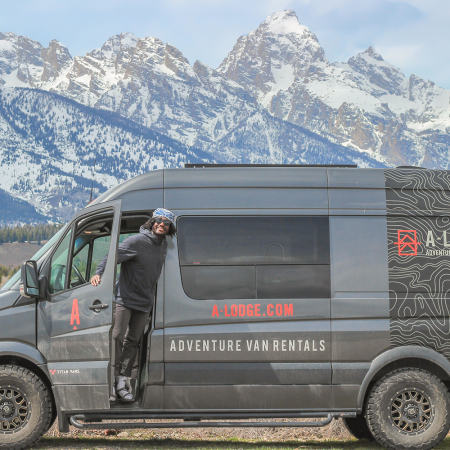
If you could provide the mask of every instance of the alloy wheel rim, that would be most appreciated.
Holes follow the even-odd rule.
[[[420,433],[426,430],[432,421],[433,415],[433,409],[430,401],[423,391],[412,389],[405,389],[395,395],[391,402],[390,410],[392,423],[396,427],[403,433],[408,435],[412,435]]]
[[[11,386],[0,386],[0,434],[4,434],[15,433],[24,427],[28,421],[31,413],[31,405],[26,395],[19,388]]]

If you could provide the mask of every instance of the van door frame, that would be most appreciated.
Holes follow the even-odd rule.
[[[49,294],[38,302],[37,313],[37,346],[47,361],[47,366],[58,406],[63,411],[88,410],[104,410],[110,408],[109,397],[112,389],[113,355],[112,329],[113,321],[113,303],[115,294],[116,261],[121,219],[121,199],[87,207],[74,216],[66,232],[53,248],[51,253],[42,267],[41,276],[48,274],[53,255],[71,229],[71,237],[67,262],[66,281],[70,276],[76,227],[79,220],[110,210],[113,216],[112,230],[107,262],[101,284],[95,288],[89,283],[73,288],[66,289],[50,297]],[[95,311],[89,308],[96,299],[109,306]]]

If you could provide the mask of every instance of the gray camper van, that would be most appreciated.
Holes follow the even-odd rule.
[[[361,169],[349,167],[220,167],[195,166],[182,169],[159,170],[136,177],[110,190],[78,213],[31,261],[24,262],[21,274],[17,274],[0,290],[0,448],[27,449],[58,419],[60,430],[67,431],[70,424],[81,429],[110,428],[109,420],[129,420],[115,428],[251,426],[323,426],[340,416],[356,438],[373,438],[389,449],[431,449],[444,439],[450,427],[450,172],[414,169]],[[114,365],[111,334],[115,290],[117,245],[125,237],[136,232],[152,211],[160,205],[177,213],[178,236],[170,240],[166,262],[157,287],[156,305],[141,341],[132,379],[136,401],[132,404],[110,404]],[[107,254],[108,258],[101,285],[94,287],[88,282],[99,261]],[[292,421],[231,422],[246,419],[284,418]],[[173,419],[166,422],[141,422],[145,419]],[[293,419],[318,418],[317,422],[304,422]]]

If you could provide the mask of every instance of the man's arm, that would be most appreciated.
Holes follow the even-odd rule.
[[[118,249],[117,264],[120,264],[124,262],[134,258],[138,253],[132,248],[132,241],[128,242],[131,237],[126,239],[123,243],[119,245]],[[91,279],[91,284],[96,287],[100,282],[102,276],[106,266],[108,255],[106,255],[100,262],[96,270],[95,275]]]

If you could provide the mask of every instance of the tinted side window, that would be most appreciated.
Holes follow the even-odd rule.
[[[77,254],[73,259],[72,266],[70,282],[70,287],[74,287],[85,283],[87,279],[87,273],[89,254],[89,245],[85,245]]]
[[[271,298],[322,298],[330,296],[330,274],[329,221],[328,217],[291,216],[253,217],[197,217],[181,217],[178,222],[178,241],[182,280],[184,289],[187,295],[196,299]]]
[[[216,265],[279,264],[329,264],[329,232],[328,217],[298,217],[272,216],[270,217],[181,217],[178,222],[180,230],[178,242],[179,246],[180,264],[185,265],[199,264]]]
[[[91,262],[89,279],[94,275],[101,260],[108,254],[111,239],[111,235],[97,238],[93,241],[92,260]]]

